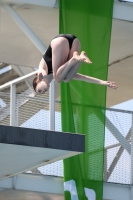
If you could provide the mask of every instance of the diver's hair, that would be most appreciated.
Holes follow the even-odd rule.
[[[36,91],[37,81],[36,83],[37,79],[37,73],[35,77],[33,80],[33,86],[35,93]]]

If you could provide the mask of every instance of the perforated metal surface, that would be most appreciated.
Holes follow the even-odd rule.
[[[105,177],[105,181],[119,183],[130,184],[131,166],[131,155],[125,150],[123,146],[121,146],[118,140],[119,139],[116,139],[114,135],[116,130],[112,126],[112,131],[108,130],[108,122],[106,122],[106,126],[105,143],[105,149],[106,147],[105,156],[105,171],[104,175]],[[123,111],[110,109],[106,111],[106,115],[107,117],[117,129],[124,137],[124,140],[126,137],[126,141],[128,141],[130,145],[131,143],[131,133],[132,119],[133,113],[131,112],[126,111],[126,112]]]
[[[49,164],[45,166],[43,166],[37,169],[43,174],[46,175],[56,176],[63,177],[63,160],[61,160],[56,162],[55,162],[51,164]]]
[[[45,96],[40,98],[41,97],[33,97],[19,96],[18,94],[17,99],[17,110],[16,114],[18,121],[18,125],[22,127],[34,128],[39,129],[43,129],[48,130],[49,128],[49,103],[48,99],[45,98]],[[22,101],[23,98],[23,103],[21,103]],[[19,106],[20,105],[22,106]]]

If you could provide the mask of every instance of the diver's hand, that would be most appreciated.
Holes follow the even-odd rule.
[[[40,73],[39,71],[38,76],[39,81],[42,81],[43,77],[43,75],[41,71]]]
[[[43,81],[41,80],[47,75],[45,70],[40,69],[42,70],[40,70],[39,68],[38,73],[38,77],[39,81]]]
[[[115,82],[107,81],[102,81],[102,85],[104,85],[113,89],[117,89],[119,87],[117,86],[116,86]]]

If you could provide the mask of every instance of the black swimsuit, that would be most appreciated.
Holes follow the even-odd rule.
[[[43,59],[44,59],[47,65],[48,69],[48,74],[49,74],[53,73],[52,66],[52,49],[50,45],[49,46],[46,51],[44,55],[43,54]],[[69,34],[60,34],[53,38],[54,39],[59,37],[63,37],[67,39],[69,43],[69,47],[71,50],[72,44],[75,38],[78,38],[76,36]]]

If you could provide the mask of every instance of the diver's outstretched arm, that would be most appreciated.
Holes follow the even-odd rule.
[[[72,78],[75,80],[84,81],[85,82],[97,84],[107,86],[111,88],[115,89],[119,88],[115,85],[115,82],[101,80],[93,77],[84,75],[78,73]]]

